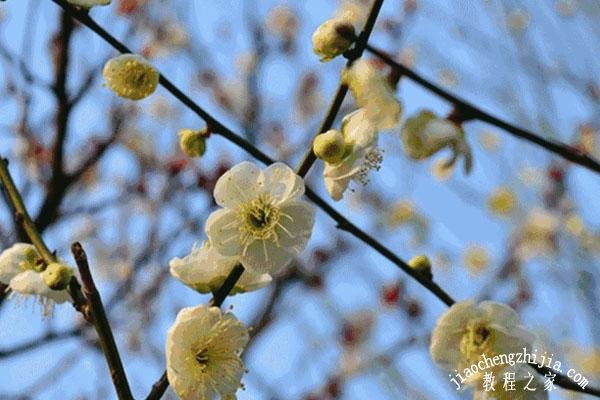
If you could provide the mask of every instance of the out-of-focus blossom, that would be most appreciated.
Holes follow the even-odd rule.
[[[485,247],[479,246],[470,246],[465,250],[464,257],[464,261],[465,265],[469,271],[473,274],[478,274],[488,267],[490,262],[490,256],[489,252]]]
[[[350,23],[354,26],[357,31],[362,28],[366,21],[370,10],[370,1],[358,0],[342,0],[338,6],[334,14],[334,17]]]
[[[555,2],[555,6],[557,11],[561,16],[565,17],[569,17],[573,15],[577,10],[578,6],[577,0],[556,0]]]
[[[169,383],[177,395],[183,400],[210,399],[215,399],[219,396],[225,400],[232,400],[236,398],[235,394],[241,386],[241,379],[245,371],[244,365],[240,356],[249,339],[248,329],[230,313],[222,314],[219,307],[200,306],[184,308],[179,312],[175,321],[167,333],[166,346],[167,372]]]
[[[506,18],[507,25],[512,32],[516,34],[520,34],[526,30],[529,26],[531,21],[531,15],[526,11],[521,9],[517,9],[509,12]]]
[[[401,50],[399,54],[398,59],[400,63],[408,68],[412,68],[415,67],[417,60],[417,55],[416,50],[412,47],[406,47]]]
[[[405,224],[411,221],[415,217],[416,213],[414,205],[410,200],[401,200],[392,205],[389,213],[387,218],[389,225],[389,227],[394,228]]]
[[[424,110],[415,116],[408,118],[402,130],[401,136],[405,153],[411,158],[415,160],[421,160],[426,159],[443,149],[448,148],[452,150],[452,156],[445,163],[445,167],[452,167],[460,156],[464,157],[464,166],[466,174],[470,172],[472,165],[472,156],[470,147],[466,141],[464,133],[461,127],[449,120],[438,118],[432,111]]]
[[[189,37],[187,32],[180,22],[169,19],[164,19],[158,23],[147,29],[150,37],[142,53],[146,57],[162,57],[184,48],[189,44]]]
[[[266,21],[266,26],[269,31],[280,38],[285,43],[293,41],[296,36],[298,29],[298,20],[294,11],[290,8],[284,5],[278,5],[269,11]]]
[[[486,130],[481,133],[479,137],[479,141],[482,147],[486,150],[492,152],[497,151],[500,145],[500,138],[496,133]]]
[[[178,258],[173,258],[169,263],[171,274],[176,278],[197,291],[201,293],[213,293],[220,288],[234,267],[239,263],[239,259],[220,255],[207,241],[200,247],[193,246],[191,253],[186,256],[182,259]],[[270,275],[266,274],[255,274],[250,271],[245,271],[236,283],[230,293],[230,295],[256,290],[268,285],[272,279]]]
[[[206,223],[205,229],[211,244],[222,256],[237,257],[245,268],[256,274],[273,273],[286,266],[292,259],[303,251],[312,233],[315,211],[312,205],[301,199],[305,189],[303,179],[286,165],[281,163],[274,163],[262,171],[254,163],[242,162],[223,174],[217,182],[214,191],[214,197],[217,204],[223,207],[210,215]]]
[[[556,236],[559,225],[559,220],[556,215],[546,210],[539,208],[534,208],[527,216],[519,231],[518,255],[523,259],[527,259],[532,257],[544,255],[556,251]]]
[[[345,346],[352,347],[357,347],[363,345],[369,338],[372,332],[375,320],[372,311],[364,309],[366,310],[359,310],[353,313],[346,318],[342,325],[342,342]]]
[[[521,352],[525,348],[530,349],[536,337],[520,325],[519,318],[514,310],[500,303],[485,301],[477,305],[470,300],[453,304],[438,320],[432,334],[430,352],[434,361],[449,372],[456,371],[465,371],[464,377],[466,385],[481,385],[482,371],[472,372],[469,368],[474,364],[478,364],[482,359],[482,354],[491,359],[497,355]],[[500,377],[507,366],[501,364],[484,370]],[[466,369],[471,373],[466,375]]]
[[[438,79],[440,83],[444,86],[448,88],[452,88],[458,85],[458,78],[456,74],[452,70],[444,68],[439,71],[438,75]]]
[[[513,191],[506,187],[499,187],[492,192],[488,198],[487,203],[488,208],[492,214],[501,215],[507,215],[513,212],[518,205],[518,201],[516,196]]]
[[[449,165],[447,160],[441,159],[436,159],[431,166],[431,173],[433,177],[440,182],[444,182],[448,180],[452,177],[455,168],[455,164]]]

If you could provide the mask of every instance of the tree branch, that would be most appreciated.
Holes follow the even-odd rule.
[[[353,49],[350,53],[346,65],[347,68],[357,59],[361,57],[366,47],[369,38],[372,32],[378,15],[383,4],[383,0],[376,0],[373,4],[367,19],[361,33],[359,34],[358,38],[354,37],[356,41]],[[332,126],[341,107],[348,90],[348,86],[344,83],[340,82],[335,95],[330,105],[326,115],[316,135],[328,131]],[[303,178],[317,159],[312,148],[312,139],[304,156],[297,169],[297,174]]]
[[[431,82],[427,80],[415,72],[391,58],[387,53],[368,44],[367,43],[366,49],[401,74],[435,94],[453,104],[463,121],[474,119],[491,124],[503,130],[512,135],[537,145],[565,159],[600,174],[600,162],[592,158],[574,147],[564,143],[545,138],[540,135],[516,126],[498,118],[488,113]]]
[[[338,223],[338,227],[352,234],[370,246],[396,265],[420,283],[447,305],[452,305],[455,301],[436,284],[417,273],[392,252],[369,235],[361,230],[340,214],[309,188],[306,186],[306,196]],[[198,105],[161,74],[159,83],[180,101],[201,118],[210,126],[213,133],[219,134],[235,144],[263,163],[270,164],[276,162],[267,155],[218,121]],[[64,0],[52,0],[80,22],[88,27],[116,49],[124,53],[132,53],[129,49],[100,26],[86,13],[71,6]],[[150,397],[147,399],[159,399],[169,385],[159,384],[167,379],[164,374],[157,384],[160,390],[164,387],[163,392],[157,391],[157,397]],[[584,390],[578,386],[574,390],[584,393],[592,393],[591,388]],[[234,268],[227,280],[236,272]],[[212,305],[217,303],[211,300]],[[153,385],[153,393],[155,388]]]
[[[93,280],[89,267],[87,256],[80,243],[75,242],[71,249],[78,268],[83,286],[83,290],[89,309],[89,316],[97,331],[101,348],[106,358],[114,385],[116,389],[119,399],[133,399],[126,376],[114,338],[110,325],[106,316],[101,298]]]
[[[98,293],[93,282],[87,263],[87,259],[79,244],[75,244],[72,248],[86,292],[86,298],[82,292],[79,283],[75,277],[71,279],[68,290],[73,300],[74,307],[83,314],[85,319],[93,324],[99,337],[99,341],[107,360],[119,399],[133,400],[120,360],[119,354]],[[7,167],[7,161],[0,158],[0,179],[7,193],[15,213],[15,219],[18,225],[22,226],[46,264],[56,262],[56,257],[48,248],[38,232],[25,207],[21,196],[16,187]]]

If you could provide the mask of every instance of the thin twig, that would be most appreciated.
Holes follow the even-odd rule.
[[[72,249],[86,290],[87,299],[82,292],[79,283],[75,277],[70,280],[68,290],[73,300],[74,307],[83,314],[85,319],[93,324],[99,337],[99,341],[107,360],[119,399],[129,400],[133,398],[128,385],[113,336],[105,314],[100,297],[96,289],[90,274],[86,256],[79,244],[75,244]],[[6,191],[12,207],[15,213],[15,220],[24,230],[46,264],[57,261],[55,255],[49,250],[32,221],[20,195],[9,172],[7,160],[0,158],[0,180]]]
[[[55,257],[48,248],[38,232],[23,202],[21,195],[17,189],[8,169],[8,160],[0,157],[0,179],[7,194],[14,213],[15,219],[18,226],[21,226],[42,258],[48,264],[55,261]]]
[[[89,307],[89,314],[99,336],[100,345],[106,358],[115,388],[120,399],[133,399],[126,376],[114,338],[111,328],[105,313],[100,294],[97,289],[93,280],[89,267],[87,256],[80,243],[77,242],[73,244],[71,249],[78,268],[83,286],[83,291]]]
[[[389,260],[406,272],[434,294],[447,305],[452,305],[455,301],[436,284],[418,275],[405,263],[379,242],[361,230],[340,214],[309,188],[306,187],[306,196],[318,205],[323,210],[338,223],[338,227],[352,234],[373,248]],[[266,164],[271,164],[275,162],[267,155],[243,138],[226,127],[199,106],[161,74],[159,83],[191,110],[204,120],[210,126],[213,133],[219,134],[243,149],[258,160]],[[132,53],[128,48],[96,23],[88,14],[71,6],[64,0],[52,0],[80,22],[85,25],[118,50],[124,53]],[[591,388],[585,390],[577,386],[577,388],[566,388],[584,393],[592,393]],[[160,398],[168,386],[164,385],[164,389],[156,399]]]
[[[354,47],[350,53],[345,67],[349,67],[354,61],[362,56],[374,27],[378,15],[383,4],[383,0],[376,0],[373,4],[362,31],[356,40]],[[324,119],[316,135],[328,131],[332,126],[339,112],[349,87],[345,83],[340,82]],[[297,174],[302,177],[306,175],[316,160],[312,147],[312,139],[310,144],[297,169]]]

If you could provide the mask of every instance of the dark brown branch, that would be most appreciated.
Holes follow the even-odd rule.
[[[400,74],[406,77],[435,94],[453,104],[461,119],[465,121],[474,119],[488,123],[497,127],[507,132],[512,135],[537,145],[563,158],[588,169],[595,172],[600,173],[600,162],[570,145],[542,137],[542,136],[514,125],[498,118],[488,113],[424,78],[412,70],[399,63],[393,59],[385,52],[367,44],[366,49],[396,70]]]
[[[99,337],[99,342],[107,361],[113,382],[118,395],[119,399],[133,399],[126,376],[114,338],[111,328],[105,313],[100,294],[97,289],[93,280],[89,267],[87,256],[80,243],[77,242],[73,244],[71,249],[78,268],[83,286],[83,293],[87,301],[87,311],[83,313],[90,318],[95,327]]]
[[[376,240],[353,224],[330,206],[307,186],[306,191],[306,196],[338,223],[338,227],[352,234],[373,248],[420,283],[447,305],[452,305],[455,301],[436,284],[413,271],[410,267],[392,252]],[[222,124],[205,111],[161,74],[159,83],[185,105],[211,126],[213,132],[221,135],[241,148],[258,160],[266,164],[271,164],[275,162],[267,155],[240,136]],[[96,23],[87,13],[76,9],[63,0],[52,0],[80,22],[85,25],[118,50],[124,53],[132,53],[129,49]],[[163,384],[160,388],[164,387],[162,393],[157,393],[158,397],[153,397],[149,399],[159,399],[168,386]],[[584,393],[591,392],[580,388],[574,390]]]
[[[69,49],[74,26],[74,22],[66,12],[61,12],[60,28],[53,40],[52,47],[55,71],[55,78],[52,88],[57,104],[57,111],[55,117],[56,134],[52,152],[52,171],[51,176],[47,184],[46,195],[36,220],[36,225],[42,233],[51,222],[55,216],[61,201],[68,186],[65,180],[64,161],[64,147],[68,131],[69,122],[72,105],[69,100],[69,96],[67,92],[67,80],[70,57]]]
[[[383,4],[383,0],[378,0],[374,2],[362,31],[357,38],[353,49],[349,52],[348,59],[346,66],[350,66],[354,61],[362,56],[374,27],[378,15]],[[328,131],[332,126],[339,112],[349,87],[344,83],[340,82],[335,95],[330,105],[326,115],[316,135]],[[304,177],[317,159],[312,149],[312,139],[308,148],[297,170],[299,176]]]

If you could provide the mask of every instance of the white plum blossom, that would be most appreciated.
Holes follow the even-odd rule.
[[[53,290],[48,287],[43,278],[43,273],[42,264],[39,263],[40,258],[33,245],[24,243],[17,243],[5,250],[0,255],[0,282],[8,286],[15,294],[27,297],[35,297],[44,305],[44,309],[46,314],[51,310],[54,303],[63,303],[68,301],[72,298],[66,290]]]
[[[412,117],[407,119],[401,133],[404,150],[409,157],[415,160],[422,160],[430,157],[443,149],[448,148],[452,151],[452,156],[437,168],[448,169],[453,167],[459,157],[464,157],[464,164],[465,172],[469,173],[472,168],[472,156],[470,147],[466,141],[464,132],[460,126],[453,122],[447,119],[439,118],[431,111],[425,110]]]
[[[215,185],[214,196],[216,203],[223,208],[212,213],[206,223],[205,230],[211,244],[219,254],[229,257],[237,257],[246,270],[256,274],[273,273],[286,265],[305,248],[312,232],[315,214],[314,206],[300,199],[305,190],[303,179],[285,164],[275,163],[263,170],[249,162],[242,162],[221,176]]]
[[[368,184],[369,179],[368,175],[371,170],[379,170],[382,160],[382,152],[377,147],[378,134],[373,125],[367,117],[364,109],[359,109],[345,116],[342,123],[342,133],[348,149],[344,158],[339,163],[325,163],[323,175],[326,188],[332,199],[336,201],[340,200],[352,180],[364,185]]]
[[[200,305],[193,307],[183,308],[178,314],[174,323],[167,332],[166,346],[167,374],[169,383],[178,396],[184,400],[214,400],[218,398],[225,400],[237,399],[235,394],[241,385],[241,379],[245,371],[243,363],[240,356],[249,339],[248,329],[230,313],[223,314],[219,308]]]
[[[352,63],[352,65],[343,72],[342,77],[343,82],[347,84],[353,96],[358,107],[364,108],[367,119],[374,125],[374,129],[379,131],[393,129],[399,124],[402,114],[402,108],[400,102],[395,98],[393,88],[372,62],[364,59],[358,59]]]
[[[484,301],[477,305],[470,301],[466,301],[453,304],[438,320],[432,334],[430,350],[433,361],[449,371],[458,371],[466,380],[466,384],[481,384],[480,378],[484,375],[481,370],[473,372],[470,368],[473,364],[477,365],[483,359],[482,354],[489,358],[502,354],[522,352],[524,347],[530,349],[536,337],[520,325],[519,318],[516,312],[509,307],[499,303],[488,301]],[[491,371],[499,377],[506,365],[492,366],[484,371]]]
[[[229,257],[220,255],[207,240],[201,247],[193,247],[191,253],[186,256],[182,259],[178,258],[173,258],[169,264],[171,274],[183,283],[201,293],[211,293],[219,289],[232,270],[239,262],[238,257]],[[256,290],[268,285],[272,280],[271,276],[267,274],[255,274],[250,271],[245,271],[232,289],[230,295]]]

